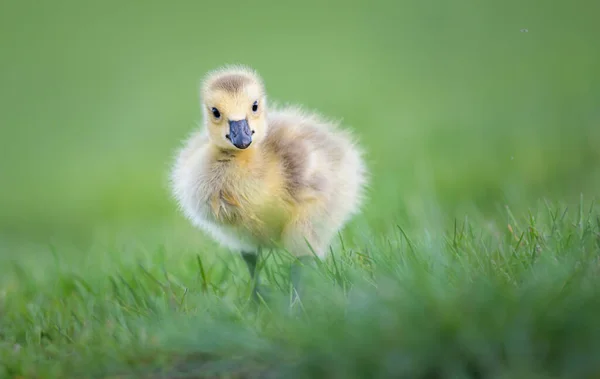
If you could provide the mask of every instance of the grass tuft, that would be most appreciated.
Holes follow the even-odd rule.
[[[592,377],[600,372],[600,329],[595,318],[600,310],[598,275],[600,271],[600,215],[595,207],[572,211],[546,203],[536,211],[531,210],[516,218],[507,208],[504,222],[483,223],[475,219],[454,220],[445,232],[426,238],[412,236],[401,227],[376,246],[342,245],[321,264],[309,268],[306,277],[308,289],[300,302],[290,306],[300,312],[290,312],[288,290],[290,257],[276,253],[267,256],[260,279],[273,290],[272,298],[255,307],[249,296],[249,277],[236,257],[205,264],[202,253],[183,257],[185,263],[176,269],[168,258],[160,266],[113,261],[112,274],[88,279],[58,263],[49,276],[37,279],[15,261],[12,279],[4,282],[0,305],[0,349],[3,374],[10,377],[120,377],[284,377],[288,378],[431,377]]]

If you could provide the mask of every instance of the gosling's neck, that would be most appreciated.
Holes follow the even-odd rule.
[[[251,146],[244,150],[228,149],[224,149],[220,147],[214,147],[214,156],[216,161],[222,163],[226,163],[233,166],[241,167],[250,169],[261,165],[263,161],[262,152],[259,145]]]

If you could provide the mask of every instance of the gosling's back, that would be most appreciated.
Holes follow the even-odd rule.
[[[300,208],[306,207],[307,216],[315,225],[316,232],[324,243],[328,243],[330,237],[342,227],[350,217],[358,212],[362,204],[367,173],[362,151],[351,134],[340,127],[338,123],[327,120],[317,114],[305,111],[297,107],[271,108],[268,118],[268,134],[263,142],[264,148],[277,156],[282,163],[286,181],[287,190]]]

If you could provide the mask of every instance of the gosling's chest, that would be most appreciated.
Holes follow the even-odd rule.
[[[224,176],[214,188],[207,200],[207,206],[210,211],[210,215],[214,222],[219,224],[243,229],[258,237],[273,236],[278,234],[289,217],[290,213],[290,204],[277,178],[273,173],[264,175],[252,175],[248,173],[243,175]]]

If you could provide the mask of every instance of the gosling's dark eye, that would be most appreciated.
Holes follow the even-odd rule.
[[[219,111],[218,109],[213,107],[211,110],[214,117],[218,119],[221,116]]]
[[[258,108],[258,103],[259,102],[255,101],[252,106],[252,110],[253,112],[257,112]]]

